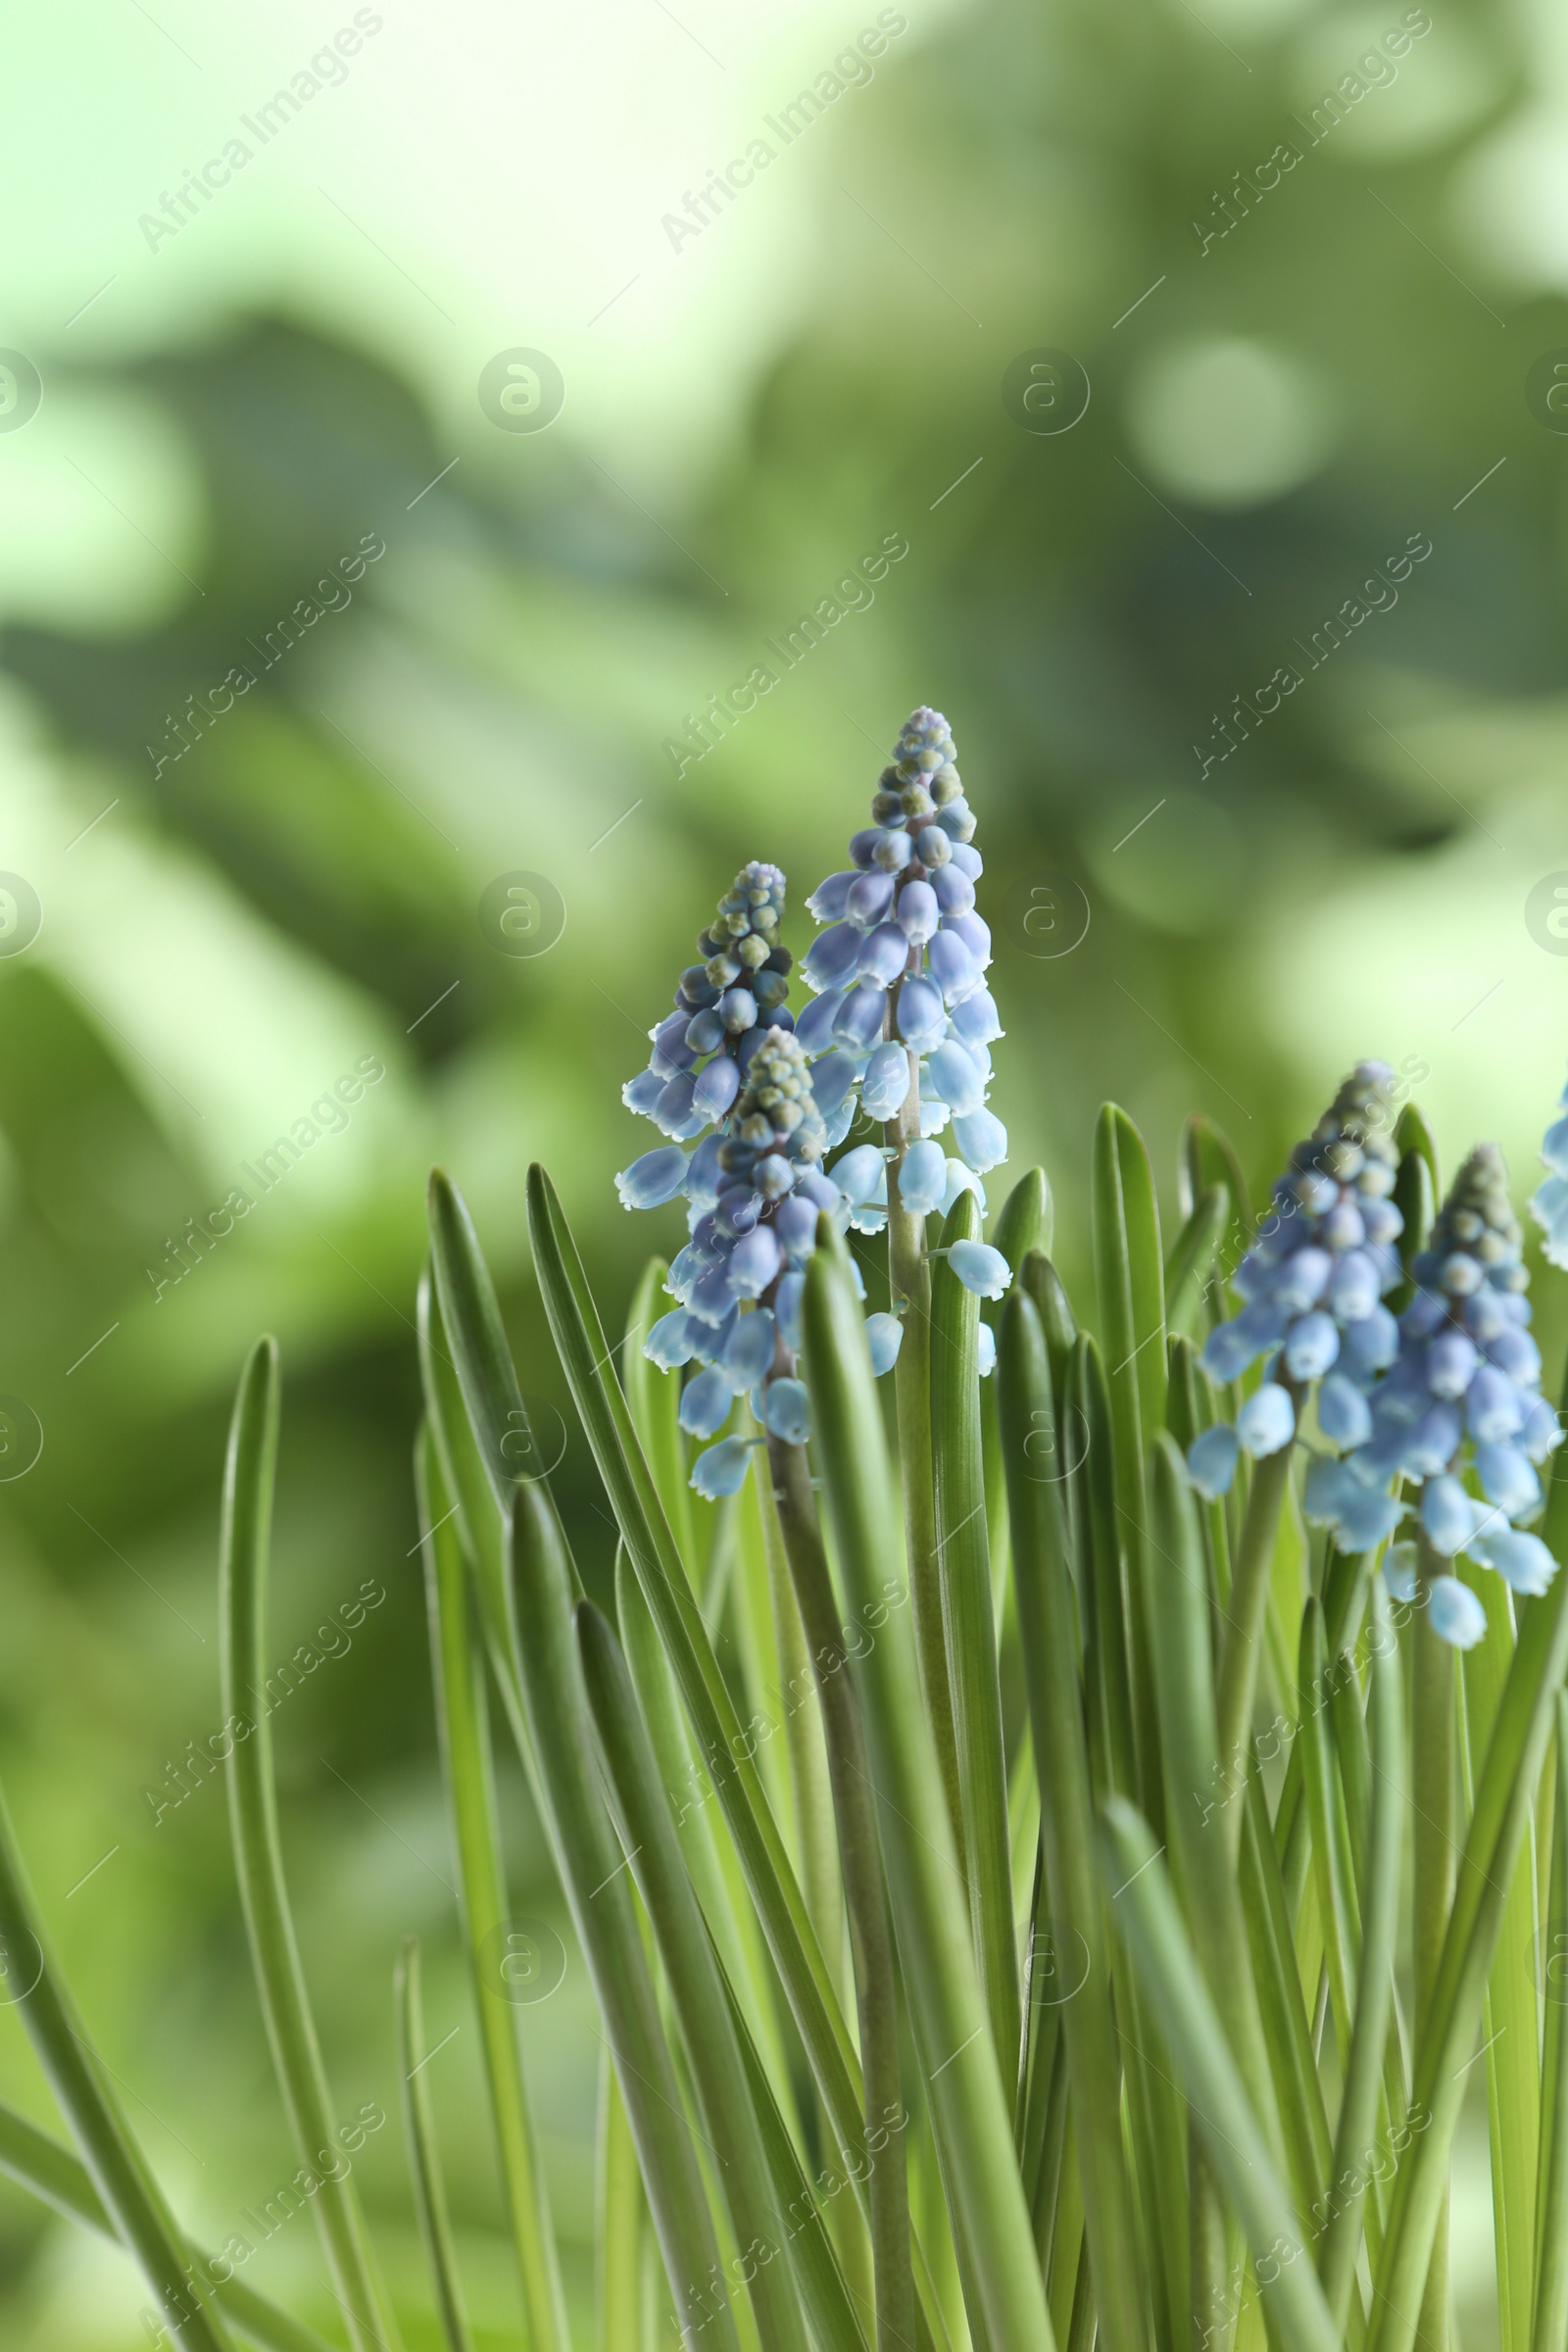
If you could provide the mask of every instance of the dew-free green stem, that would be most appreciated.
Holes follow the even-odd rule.
[[[999,2063],[1009,2080],[1017,2075],[1020,2018],[1014,1936],[1005,1763],[986,1511],[979,1380],[979,1298],[957,1279],[944,1258],[932,1272],[931,1414],[938,1566],[953,1697],[972,1933]],[[965,1190],[955,1204],[943,1228],[943,1248],[981,1237],[981,1215],[976,1196]]]
[[[1219,1761],[1222,1775],[1244,1774],[1264,1638],[1273,1553],[1290,1476],[1291,1449],[1288,1446],[1254,1463],[1242,1529],[1232,1561],[1231,1587],[1224,1616],[1216,1690],[1216,1722]],[[1240,1813],[1235,1806],[1226,1809],[1233,1856],[1240,1841]]]
[[[496,1994],[496,1971],[484,1961],[487,1945],[504,1933],[509,1910],[502,1860],[482,1660],[472,1621],[467,1578],[449,1494],[433,1443],[426,1432],[416,1461],[430,1642],[434,1666],[437,1724],[458,1863],[462,1927],[499,2148],[506,2204],[521,2278],[529,2352],[565,2352],[569,2339],[548,2198],[525,2087],[517,2012]]]
[[[1558,1693],[1555,1712],[1555,1791],[1547,1931],[1543,1955],[1543,1986],[1545,2008],[1541,2093],[1541,2181],[1537,2231],[1538,2265],[1532,2338],[1533,2352],[1558,2352],[1568,2338],[1568,1694]]]
[[[221,1704],[225,1719],[252,1726],[231,1747],[226,1769],[232,1842],[255,1976],[278,2082],[300,2160],[320,2181],[313,2203],[321,2241],[355,2352],[395,2348],[399,2340],[390,2306],[379,2279],[353,2177],[337,2138],[336,2108],[326,2080],[286,1891],[266,1698],[266,1605],[279,1402],[279,1370],[275,1343],[263,1339],[248,1360],[236,1396],[225,1468],[220,1576]]]
[[[899,1550],[890,1463],[859,1306],[851,1286],[842,1241],[824,1217],[808,1270],[803,1310],[806,1367],[817,1413],[816,1444],[848,1616],[876,1630],[877,1639],[853,1664],[878,1800],[878,1817],[906,1981],[937,2135],[946,2146],[948,2181],[986,2331],[996,2352],[1055,2352],[1013,2150],[1011,2080],[1004,2092],[966,1931],[963,1884],[948,1831],[937,1757],[919,1692],[912,1642],[901,1610],[889,1610],[888,1580]]]
[[[815,1672],[834,1804],[856,1984],[867,2135],[902,2109],[895,1963],[870,1773],[859,1704],[848,1674],[849,1654],[811,1494],[806,1450],[770,1435],[767,1450],[780,1534]],[[867,2187],[876,2293],[878,2352],[897,2352],[914,2339],[915,2304],[903,2133],[871,2170]]]
[[[1101,1890],[1096,1867],[1094,1808],[1079,1684],[1072,1582],[1066,1536],[1063,1485],[1054,1456],[1043,1461],[1030,1451],[1032,1438],[1056,1420],[1044,1329],[1032,1298],[1021,1290],[1008,1299],[1002,1321],[997,1375],[1020,1625],[1042,1795],[1042,1830],[1057,1964],[1084,1979],[1061,2011],[1088,2239],[1106,2352],[1141,2352],[1147,2330],[1136,2219],[1118,2127],[1121,2085]]]
[[[473,2352],[452,2237],[445,2185],[426,2067],[428,2053],[423,2026],[418,1942],[409,1937],[395,1977],[399,2067],[403,2077],[403,2104],[416,2210],[436,2295],[436,2309],[448,2352]]]

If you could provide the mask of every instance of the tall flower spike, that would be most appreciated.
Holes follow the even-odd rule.
[[[795,1444],[809,1434],[806,1391],[793,1376],[805,1260],[814,1249],[818,1213],[849,1214],[842,1189],[821,1172],[826,1131],[811,1089],[808,1065],[784,1003],[790,958],[776,942],[785,879],[775,866],[753,863],[742,870],[699,945],[707,960],[683,973],[673,1013],[656,1029],[650,1068],[627,1084],[622,1099],[676,1140],[638,1160],[615,1180],[627,1207],[657,1206],[685,1195],[690,1238],[671,1265],[666,1288],[679,1304],[656,1323],[644,1343],[644,1354],[668,1371],[696,1361],[706,1367],[683,1391],[679,1420],[690,1436],[719,1438],[738,1395],[750,1390],[757,1418]],[[712,1446],[697,1459],[691,1483],[710,1498],[737,1491],[747,1473],[749,1441],[731,1438]],[[682,1147],[712,1121],[716,1127],[689,1157]]]
[[[1221,1384],[1237,1380],[1258,1357],[1269,1357],[1268,1376],[1242,1407],[1235,1424],[1217,1423],[1197,1440],[1188,1456],[1193,1483],[1210,1498],[1229,1490],[1241,1449],[1257,1456],[1277,1451],[1296,1435],[1296,1396],[1318,1381],[1318,1416],[1323,1435],[1337,1447],[1359,1446],[1372,1432],[1367,1393],[1378,1372],[1395,1359],[1398,1329],[1381,1298],[1401,1279],[1396,1244],[1403,1219],[1391,1199],[1398,1162],[1393,1136],[1392,1070],[1381,1060],[1357,1064],[1311,1135],[1297,1145],[1289,1167],[1273,1187],[1274,1207],[1232,1278],[1245,1308],[1210,1334],[1202,1353],[1203,1368]]]
[[[1560,1116],[1548,1127],[1542,1146],[1541,1158],[1550,1173],[1530,1200],[1530,1213],[1546,1234],[1543,1251],[1552,1265],[1568,1269],[1568,1087],[1559,1098]]]
[[[818,997],[802,1014],[798,1034],[812,1062],[812,1083],[833,1146],[845,1139],[858,1105],[878,1122],[895,1118],[917,1083],[920,1125],[901,1171],[901,1202],[919,1215],[950,1207],[961,1188],[985,1195],[977,1179],[1007,1156],[1006,1131],[985,1104],[992,1074],[989,1046],[1003,1034],[998,1010],[983,978],[991,960],[991,936],[975,907],[975,885],[984,867],[973,842],[976,822],[962,792],[952,736],[943,714],[922,706],[906,722],[871,806],[872,824],[851,838],[851,867],[828,877],[807,904],[823,928],[803,962],[802,973]],[[886,1173],[858,1193],[858,1169],[848,1186],[858,1229],[875,1232],[887,1221]],[[932,1140],[950,1130],[958,1155],[949,1157]]]
[[[1459,1553],[1499,1573],[1516,1593],[1544,1592],[1556,1569],[1545,1544],[1518,1527],[1538,1514],[1544,1499],[1537,1468],[1562,1439],[1555,1415],[1540,1391],[1541,1356],[1529,1332],[1528,1274],[1521,1261],[1521,1230],[1509,1203],[1505,1166],[1494,1145],[1481,1145],[1466,1158],[1411,1270],[1417,1293],[1400,1318],[1397,1357],[1370,1395],[1370,1437],[1341,1463],[1314,1463],[1307,1490],[1308,1514],[1335,1526],[1353,1548],[1368,1496],[1396,1518],[1402,1506],[1386,1497],[1391,1479],[1399,1474],[1415,1483],[1414,1507],[1432,1549],[1446,1558]],[[1477,1613],[1446,1589],[1458,1579],[1433,1579],[1431,1616],[1435,1632],[1457,1646],[1469,1646],[1482,1630]],[[1467,1489],[1467,1476],[1479,1485],[1484,1501]]]

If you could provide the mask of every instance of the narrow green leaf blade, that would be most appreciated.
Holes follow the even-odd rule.
[[[423,2027],[418,1942],[413,1937],[407,1939],[397,1971],[395,1990],[400,2071],[403,2077],[403,2107],[416,2215],[435,2291],[437,2315],[448,2352],[473,2352],[452,2237],[443,2171],[425,2065],[429,2055]]]

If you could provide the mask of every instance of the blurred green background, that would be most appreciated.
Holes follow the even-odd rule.
[[[525,1254],[522,1171],[551,1166],[613,1322],[649,1247],[673,1247],[676,1213],[626,1220],[610,1180],[644,1141],[617,1098],[712,902],[743,858],[777,858],[799,903],[841,855],[903,715],[922,700],[948,711],[979,825],[1004,1020],[995,1104],[1057,1189],[1063,1269],[1084,1290],[1089,1126],[1109,1094],[1145,1125],[1171,1215],[1178,1133],[1193,1107],[1226,1126],[1257,1190],[1356,1055],[1394,1059],[1453,1157],[1481,1133],[1503,1143],[1524,1195],[1568,1043],[1568,964],[1545,917],[1568,849],[1563,470],[1550,368],[1568,350],[1568,46],[1549,7],[1157,0],[759,10],[728,0],[617,0],[576,13],[270,8],[250,18],[95,0],[8,25],[0,431],[0,867],[37,894],[42,929],[0,962],[0,1389],[42,1426],[37,1465],[0,1488],[0,1763],[44,1907],[155,2164],[192,2226],[218,2239],[293,2170],[250,1984],[218,1784],[154,1819],[168,1765],[218,1725],[214,1560],[225,1413],[254,1334],[278,1334],[287,1377],[272,1648],[280,1661],[366,1584],[385,1595],[275,1721],[290,1873],[340,2105],[396,2107],[389,1974],[403,1934],[420,1933],[456,2202],[482,2342],[517,2340],[452,1915],[409,1480],[424,1169],[439,1157],[465,1187],[500,1278],[526,1387],[566,1413],[561,1497],[590,1580],[610,1566],[610,1522],[550,1355]],[[20,2352],[114,2352],[145,2340],[126,2265],[0,2189],[0,2335]],[[585,2331],[597,2052],[579,1968],[526,2023],[556,2198]],[[863,557],[894,537],[908,551],[700,761],[667,746]],[[167,1250],[359,1061],[385,1071],[180,1282]],[[415,2343],[432,2343],[395,2119],[361,2169]],[[547,954],[504,955],[484,892],[516,871],[547,877],[565,918]],[[1491,2260],[1484,2131],[1465,2144],[1455,2271],[1476,2345]],[[514,431],[480,375],[518,349],[549,355],[566,394],[548,429]],[[309,2222],[298,2219],[246,2273],[331,2326]],[[1092,389],[1079,420],[1004,400],[1004,376],[1044,350],[1071,355]],[[507,1786],[517,1908],[565,1928],[520,1782]],[[0,2010],[5,2095],[50,2117],[16,2019]],[[685,209],[759,138],[774,151],[751,183]],[[1253,697],[1284,664],[1302,682],[1261,719]],[[1568,1331],[1551,1280],[1540,1286],[1547,1348]],[[236,663],[257,682],[217,716]]]

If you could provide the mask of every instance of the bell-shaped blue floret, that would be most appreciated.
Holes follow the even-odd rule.
[[[982,1215],[987,1211],[987,1197],[982,1180],[960,1160],[950,1155],[946,1162],[946,1180],[942,1199],[938,1205],[940,1213],[945,1217],[964,1193],[971,1193],[978,1202]]]
[[[621,1098],[624,1105],[639,1115],[652,1118],[667,1079],[663,1072],[648,1067],[623,1084]]]
[[[904,973],[908,959],[908,943],[901,927],[888,921],[866,935],[860,948],[857,968],[858,978],[863,982],[885,990]]]
[[[954,1006],[980,985],[980,977],[968,949],[961,938],[945,923],[928,944],[926,953],[931,974],[942,993],[946,1004]]]
[[[808,1443],[811,1434],[811,1413],[808,1393],[804,1383],[795,1378],[781,1377],[769,1383],[763,1400],[763,1417],[766,1427],[785,1443],[802,1446]]]
[[[1007,1136],[1005,1126],[987,1108],[982,1107],[953,1120],[954,1136],[963,1159],[973,1169],[982,1175],[1004,1161],[1007,1155]]]
[[[987,1046],[1003,1037],[1004,1033],[998,1008],[989,990],[982,984],[952,1009],[952,1023],[955,1033],[963,1044],[970,1046]]]
[[[941,993],[934,983],[920,975],[910,975],[901,984],[898,1001],[897,1023],[900,1036],[906,1042],[922,1050],[939,1039],[945,1029],[946,1011]]]
[[[945,1041],[932,1051],[926,1063],[936,1096],[948,1103],[956,1116],[961,1117],[978,1109],[983,1102],[984,1084],[982,1074],[963,1046],[954,1041]]]
[[[826,990],[800,1014],[794,1033],[808,1056],[815,1056],[827,1051],[833,1043],[835,1025],[847,992],[841,989]]]
[[[773,1314],[765,1307],[739,1316],[725,1348],[721,1367],[734,1393],[739,1394],[750,1388],[769,1370],[773,1362],[775,1326]]]
[[[1427,1381],[1433,1395],[1441,1399],[1455,1400],[1465,1397],[1478,1364],[1478,1353],[1472,1339],[1463,1331],[1448,1329],[1438,1334],[1429,1345],[1426,1357]]]
[[[978,1336],[979,1350],[978,1357],[978,1372],[981,1379],[989,1377],[994,1372],[997,1360],[997,1346],[995,1332],[989,1324],[982,1322],[979,1327]]]
[[[1548,1548],[1538,1536],[1518,1531],[1496,1521],[1490,1521],[1472,1537],[1466,1548],[1470,1556],[1501,1575],[1512,1591],[1523,1596],[1540,1596],[1547,1591],[1556,1573],[1556,1564]]]
[[[679,1424],[689,1435],[705,1440],[713,1437],[729,1417],[735,1391],[721,1370],[715,1367],[704,1370],[688,1382],[682,1393],[679,1409]]]
[[[688,1483],[699,1494],[710,1500],[716,1500],[738,1493],[745,1480],[750,1463],[753,1440],[729,1438],[709,1448],[697,1457]]]
[[[1402,1514],[1402,1505],[1377,1487],[1357,1480],[1352,1474],[1348,1478],[1338,1522],[1338,1536],[1341,1548],[1352,1554],[1373,1550],[1393,1532]]]
[[[1012,1278],[1011,1270],[1003,1252],[988,1244],[962,1238],[952,1244],[947,1252],[949,1266],[963,1287],[983,1298],[995,1299],[1003,1296],[1010,1285]]]
[[[760,1224],[737,1243],[729,1260],[729,1284],[736,1296],[743,1298],[758,1298],[780,1271],[782,1252],[771,1224]]]
[[[1544,1397],[1538,1396],[1533,1401],[1520,1434],[1521,1442],[1531,1460],[1539,1465],[1544,1462],[1555,1448],[1562,1443],[1563,1433],[1557,1414]]]
[[[1420,1505],[1421,1523],[1434,1549],[1444,1556],[1451,1556],[1468,1547],[1477,1522],[1475,1505],[1457,1478],[1444,1474],[1428,1480],[1424,1486]]]
[[[740,1090],[741,1076],[737,1061],[727,1054],[717,1054],[708,1062],[697,1078],[690,1106],[694,1113],[700,1113],[705,1123],[721,1118],[731,1105]]]
[[[855,1082],[856,1059],[844,1049],[834,1049],[820,1057],[811,1066],[811,1090],[818,1109],[825,1119],[837,1111]]]
[[[690,1361],[693,1351],[687,1333],[688,1314],[684,1307],[678,1307],[658,1318],[643,1342],[643,1354],[665,1372],[677,1370]]]
[[[1476,1469],[1486,1497],[1514,1521],[1529,1516],[1540,1508],[1542,1500],[1541,1482],[1523,1449],[1505,1442],[1483,1442],[1476,1446]]]
[[[1319,1309],[1298,1317],[1289,1327],[1285,1335],[1283,1351],[1286,1366],[1293,1378],[1304,1382],[1319,1378],[1335,1363],[1340,1349],[1340,1331],[1332,1316]]]
[[[1296,1429],[1295,1409],[1289,1392],[1277,1382],[1264,1382],[1244,1403],[1237,1416],[1237,1434],[1242,1446],[1250,1456],[1263,1457],[1276,1453],[1291,1443]]]
[[[850,889],[857,878],[856,869],[850,869],[827,877],[806,902],[808,909],[818,923],[834,922],[842,917]]]
[[[897,1359],[903,1339],[903,1326],[898,1316],[880,1312],[866,1317],[865,1330],[873,1373],[878,1379],[891,1370]]]
[[[898,899],[895,918],[909,943],[923,945],[937,932],[941,917],[941,908],[932,886],[923,880],[911,880],[905,885]]]
[[[918,1141],[908,1146],[897,1178],[899,1204],[906,1213],[924,1217],[941,1205],[947,1183],[947,1159],[939,1144],[928,1141]]]
[[[862,1145],[855,1148],[836,1163],[830,1179],[853,1206],[872,1198],[885,1173],[886,1162],[881,1148],[871,1145]]]
[[[1317,1399],[1319,1426],[1328,1441],[1343,1450],[1365,1445],[1372,1436],[1372,1417],[1365,1396],[1342,1373],[1334,1372],[1322,1381]]]
[[[1432,1480],[1446,1471],[1458,1447],[1462,1429],[1458,1408],[1450,1404],[1433,1404],[1419,1416],[1409,1433],[1401,1452],[1402,1467],[1413,1477]]]
[[[1465,1399],[1466,1422],[1470,1435],[1480,1442],[1503,1442],[1519,1433],[1527,1417],[1527,1403],[1514,1384],[1493,1366],[1483,1364],[1476,1371]]]
[[[865,1052],[881,1036],[886,1010],[886,990],[867,983],[860,983],[848,991],[840,1004],[834,1024],[833,1035],[837,1042],[858,1052]]]
[[[793,1354],[799,1354],[802,1347],[801,1312],[805,1282],[804,1274],[793,1271],[782,1276],[775,1294],[773,1309],[778,1332],[786,1348]]]
[[[813,942],[801,965],[802,978],[816,992],[841,988],[854,977],[863,941],[859,928],[845,921],[822,931]]]
[[[628,1209],[647,1209],[663,1205],[684,1192],[689,1156],[678,1146],[672,1145],[644,1153],[625,1170],[618,1173],[615,1180],[622,1205]]]
[[[1345,1325],[1342,1344],[1346,1359],[1360,1375],[1369,1376],[1386,1368],[1396,1360],[1399,1343],[1398,1324],[1392,1312],[1380,1302],[1368,1315]]]
[[[1477,1595],[1458,1579],[1449,1574],[1432,1578],[1428,1591],[1429,1618],[1434,1634],[1446,1644],[1461,1650],[1471,1649],[1484,1636],[1487,1629],[1485,1610]]]
[[[1241,1448],[1236,1431],[1229,1422],[1219,1421],[1200,1433],[1189,1449],[1187,1457],[1188,1475],[1195,1489],[1211,1502],[1228,1493],[1233,1482]]]
[[[1303,1312],[1316,1306],[1325,1294],[1334,1271],[1334,1261],[1328,1250],[1310,1245],[1298,1248],[1282,1263],[1266,1286],[1266,1295],[1280,1307],[1292,1313]]]
[[[872,1050],[861,1084],[861,1106],[870,1118],[886,1121],[895,1117],[906,1099],[909,1089],[909,1063],[906,1047],[886,1039]],[[813,1087],[816,1081],[816,1070],[813,1066]]]

